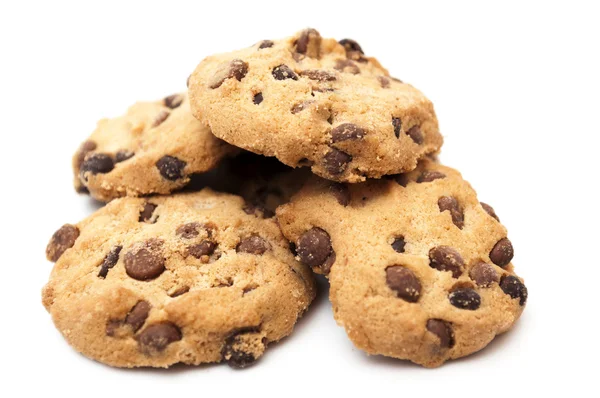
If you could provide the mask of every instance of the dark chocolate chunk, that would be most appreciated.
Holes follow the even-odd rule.
[[[431,267],[441,271],[448,271],[452,273],[453,278],[458,278],[462,274],[464,266],[464,261],[460,254],[453,248],[446,246],[438,246],[431,249],[429,253],[430,263]]]
[[[72,247],[79,236],[80,232],[76,226],[69,224],[65,224],[53,234],[46,248],[46,256],[49,261],[56,262],[66,250]]]
[[[512,244],[508,238],[503,238],[496,243],[493,248],[489,254],[489,256],[492,262],[500,267],[504,267],[509,264],[512,259],[514,255],[514,250]]]
[[[414,273],[414,272],[407,268],[399,265],[387,267],[386,270],[386,282],[389,288],[395,291],[398,297],[404,300],[412,303],[417,302],[421,294],[422,287],[418,278]]]

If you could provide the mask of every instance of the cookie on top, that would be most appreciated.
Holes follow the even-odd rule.
[[[189,79],[190,102],[194,116],[208,124],[216,136],[234,145],[256,153],[275,157],[291,167],[309,166],[313,173],[330,180],[353,183],[392,174],[410,171],[424,155],[438,151],[443,142],[432,103],[416,88],[390,76],[375,58],[367,57],[358,43],[348,39],[338,41],[322,38],[315,29],[306,29],[289,38],[278,40],[266,40],[242,50],[207,57],[198,66]]]

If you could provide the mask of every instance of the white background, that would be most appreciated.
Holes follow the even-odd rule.
[[[600,14],[593,3],[474,2],[322,1],[230,1],[180,3],[171,1],[132,4],[125,2],[2,2],[0,7],[1,203],[1,255],[0,396],[23,396],[25,392],[54,396],[214,396],[293,395],[444,396],[512,397],[551,392],[599,396],[597,378],[600,339],[598,294],[600,278],[598,167],[600,95]],[[93,211],[95,202],[73,193],[69,158],[102,117],[117,116],[136,100],[152,100],[184,89],[187,76],[204,56],[248,46],[260,40],[285,37],[307,26],[318,28],[324,37],[354,38],[397,77],[420,88],[433,100],[446,139],[441,160],[459,169],[478,191],[480,199],[493,205],[506,226],[516,251],[514,262],[518,274],[524,277],[531,295],[525,313],[515,328],[479,353],[431,371],[403,361],[367,356],[355,349],[333,320],[324,285],[318,300],[291,337],[270,349],[257,365],[244,371],[233,371],[226,366],[178,367],[171,370],[115,370],[89,360],[72,350],[55,329],[40,302],[40,293],[52,266],[44,257],[45,244],[53,232],[65,222],[76,222]]]

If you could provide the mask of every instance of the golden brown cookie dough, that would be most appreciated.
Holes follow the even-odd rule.
[[[239,197],[206,190],[195,193],[183,193],[168,197],[117,199],[78,224],[64,226],[52,237],[47,250],[48,259],[56,262],[48,283],[43,290],[43,302],[59,331],[76,350],[97,361],[119,367],[166,367],[179,362],[190,364],[226,361],[233,367],[245,367],[259,358],[269,344],[290,334],[296,322],[314,298],[315,290],[312,274],[307,267],[295,261],[274,219],[264,219],[247,214],[243,209],[245,202]]]
[[[323,39],[315,29],[307,29],[292,37],[276,41],[264,41],[243,50],[208,57],[199,64],[189,81],[189,88],[192,111],[197,118],[208,123],[216,136],[232,144],[256,153],[276,157],[288,166],[310,166],[313,172],[330,180],[350,182],[364,181],[366,177],[375,177],[409,171],[415,168],[418,160],[425,155],[439,150],[442,141],[432,103],[417,89],[391,77],[375,58],[366,57],[358,44],[348,39],[337,42],[332,39]]]
[[[335,318],[356,346],[370,354],[378,354],[409,360],[427,367],[437,367],[447,360],[466,356],[483,348],[497,335],[510,329],[522,313],[527,297],[527,289],[514,272],[512,262],[513,248],[507,237],[507,232],[490,206],[480,203],[475,192],[457,171],[424,159],[413,172],[385,179],[350,185],[334,183],[314,177],[293,197],[291,202],[277,209],[277,218],[284,234],[295,246],[297,258],[317,272],[327,274],[330,282],[330,294]]]
[[[140,102],[130,107],[125,115],[111,119],[104,119],[98,122],[97,128],[81,146],[73,158],[73,167],[75,178],[75,187],[78,192],[89,192],[94,198],[106,202],[118,197],[127,196],[142,196],[150,194],[167,194],[183,187],[189,182],[191,175],[207,171],[215,167],[223,157],[237,153],[237,149],[210,134],[210,129],[195,119],[190,112],[187,94],[176,94],[155,102]]]

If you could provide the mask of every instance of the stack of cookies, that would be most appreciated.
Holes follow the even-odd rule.
[[[47,247],[47,258],[56,263],[43,293],[43,302],[59,330],[73,347],[92,359],[117,367],[167,367],[176,363],[196,364],[225,361],[237,369],[254,363],[271,343],[288,336],[315,296],[314,272],[328,277],[334,315],[356,347],[367,352],[407,360],[431,368],[482,349],[497,335],[510,329],[522,313],[528,290],[512,268],[513,247],[493,208],[478,201],[476,193],[458,172],[436,161],[442,141],[432,103],[419,90],[393,77],[354,40],[323,39],[315,29],[308,29],[279,41],[266,40],[239,51],[206,57],[188,79],[188,92],[134,105],[122,116],[102,121],[73,157],[75,188],[108,204],[78,224],[66,224],[53,235]]]

